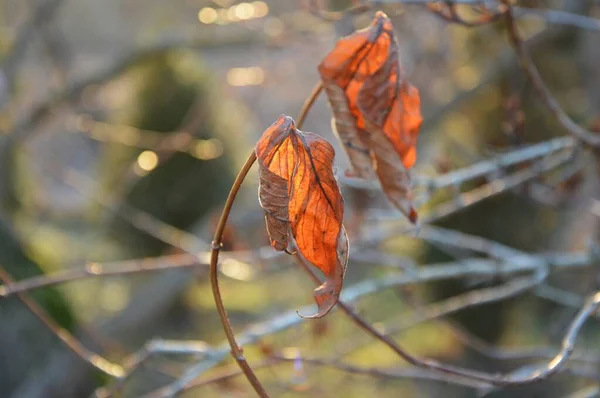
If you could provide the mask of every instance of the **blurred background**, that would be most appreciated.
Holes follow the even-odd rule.
[[[233,178],[262,133],[282,112],[295,118],[318,79],[317,66],[338,38],[368,25],[375,10],[329,22],[310,12],[306,1],[170,0],[0,0],[0,264],[15,280],[72,269],[119,269],[123,261],[157,257],[166,264],[189,261],[185,251],[206,251]],[[502,21],[472,28],[446,22],[421,5],[382,5],[392,18],[400,43],[401,60],[411,83],[420,89],[424,122],[420,135],[415,175],[436,176],[530,144],[566,134],[544,107],[519,68]],[[103,278],[87,278],[33,291],[31,295],[61,327],[68,329],[88,347],[117,362],[140,349],[148,339],[194,339],[217,345],[224,341],[204,266],[160,272],[142,272]],[[538,178],[436,221],[437,225],[490,239],[527,252],[584,250],[598,235],[598,218],[587,211],[590,198],[600,199],[599,165],[591,153],[581,152],[557,174]],[[530,291],[509,300],[466,310],[439,321],[424,322],[393,335],[411,353],[492,372],[509,371],[530,362],[527,358],[499,360],[480,354],[456,335],[459,328],[472,340],[515,349],[544,345],[556,347],[577,309],[545,300],[538,291]],[[518,1],[533,12],[519,14],[519,27],[548,86],[575,121],[591,129],[600,128],[600,23],[600,1]],[[248,261],[229,260],[222,263],[222,293],[235,330],[312,303],[312,283],[290,258],[257,250],[269,243],[257,197],[257,174],[254,168],[238,197],[225,235],[224,250],[254,253]],[[74,355],[14,296],[0,300],[0,397],[85,397],[112,381]],[[476,397],[481,390],[428,380],[355,374],[298,360],[256,370],[270,393],[278,397]],[[407,365],[381,343],[372,340],[338,311],[321,320],[300,322],[286,331],[269,334],[257,345],[243,347],[251,365],[275,351],[289,358],[332,358],[363,367],[405,369]],[[410,233],[390,236],[371,252],[385,255],[354,261],[352,255],[345,284],[401,273],[412,267],[469,257],[469,251],[429,243]],[[472,278],[382,290],[356,302],[354,308],[380,331],[419,310],[418,306],[503,281]],[[385,225],[407,225],[384,215],[393,214],[380,193],[343,186],[350,243],[373,235]],[[142,396],[174,380],[195,358],[188,356],[156,356],[145,363],[122,387],[121,396]],[[487,392],[492,397],[561,397],[599,382],[597,361],[580,373],[567,372],[532,386]],[[332,133],[329,106],[323,94],[316,102],[303,128],[329,139],[336,149],[338,174],[349,168],[347,158]],[[574,301],[599,288],[600,276],[592,269],[578,269],[547,280]],[[246,380],[239,376],[184,392],[188,397],[254,396]],[[597,325],[590,321],[577,344],[590,354],[600,350]],[[544,9],[589,17],[585,28],[550,19]],[[455,194],[452,189],[432,195],[419,209],[424,214]],[[330,10],[343,10],[356,2],[335,0],[319,2]],[[460,8],[466,19],[478,16],[467,7]],[[472,189],[490,181],[484,179],[470,182]]]

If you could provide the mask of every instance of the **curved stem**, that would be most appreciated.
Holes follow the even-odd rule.
[[[310,95],[305,101],[298,117],[296,121],[296,125],[297,129],[301,129],[304,122],[309,111],[318,97],[321,92],[323,88],[322,81],[319,81],[313,89]]]
[[[260,382],[245,359],[242,348],[237,344],[233,330],[222,300],[221,294],[218,281],[218,271],[217,267],[219,254],[221,247],[221,241],[224,229],[234,201],[241,185],[250,169],[256,160],[256,155],[253,150],[242,167],[231,189],[220,218],[211,246],[210,279],[215,302],[227,339],[231,347],[231,353],[234,358],[257,394],[261,397],[268,397],[268,395]]]

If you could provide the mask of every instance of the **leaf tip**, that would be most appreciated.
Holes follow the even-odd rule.
[[[302,319],[318,319],[327,315],[338,302],[339,295],[341,290],[341,281],[333,280],[327,280],[320,286],[314,290],[313,296],[317,306],[318,310],[316,314],[308,316],[305,316],[298,314]]]

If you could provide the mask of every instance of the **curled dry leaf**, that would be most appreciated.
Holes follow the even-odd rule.
[[[384,13],[378,12],[370,26],[338,41],[335,48],[324,59],[318,67],[335,119],[334,128],[348,154],[355,176],[369,180],[379,179],[383,190],[390,201],[414,223],[418,217],[412,203],[410,175],[408,171],[416,162],[416,142],[422,119],[420,112],[420,99],[418,90],[406,81],[399,61],[398,46],[391,22]]]
[[[256,146],[256,153],[259,166],[259,195],[260,205],[264,209],[267,228],[272,247],[277,251],[287,250],[290,245],[290,237],[294,239],[300,255],[325,274],[325,282],[314,291],[314,298],[318,306],[318,313],[309,318],[319,318],[327,314],[337,302],[342,287],[344,275],[348,259],[348,239],[342,224],[344,211],[343,200],[333,172],[334,150],[328,142],[315,134],[302,132],[296,129],[293,121],[290,117],[282,115],[277,121],[266,130]]]

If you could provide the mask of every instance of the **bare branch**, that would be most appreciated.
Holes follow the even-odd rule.
[[[18,297],[23,304],[71,351],[90,365],[109,376],[117,378],[121,378],[125,373],[124,369],[119,365],[108,360],[100,355],[89,350],[74,336],[70,332],[59,325],[47,314],[43,308],[25,294],[21,292]],[[12,283],[12,279],[2,266],[0,266],[0,279],[6,284]]]
[[[0,287],[0,298],[5,298],[12,295],[39,288],[46,287],[86,278],[114,276],[141,272],[154,271],[177,268],[179,269],[193,267],[201,264],[207,266],[209,253],[200,253],[198,257],[187,254],[180,254],[158,257],[106,263],[89,263],[82,269],[67,269],[51,274],[45,274],[10,283],[6,283]],[[204,257],[204,261],[199,261]]]
[[[35,34],[36,28],[42,22],[46,23],[52,19],[62,4],[64,0],[46,0],[38,2],[29,19],[20,27],[15,40],[12,45],[9,52],[5,57],[1,67],[5,78],[10,87],[13,85],[15,80],[15,75],[22,59]],[[10,97],[10,92],[0,98],[0,110],[5,106]]]
[[[105,83],[145,58],[154,55],[177,49],[191,49],[214,45],[214,38],[208,35],[171,34],[149,45],[131,50],[103,69],[74,82],[70,82],[65,88],[54,93],[35,107],[18,121],[12,130],[10,137],[16,142],[21,142],[30,136],[36,126],[48,117],[57,106],[74,101],[80,96],[85,88],[92,85]],[[247,44],[257,40],[257,35],[245,30],[243,34],[232,38],[234,44],[239,43]]]
[[[535,66],[520,37],[516,26],[512,9],[509,3],[504,0],[508,8],[505,17],[509,38],[520,61],[523,70],[527,74],[539,96],[560,124],[574,137],[596,148],[600,148],[600,134],[594,133],[581,127],[572,120],[562,108],[545,84],[539,72]]]

